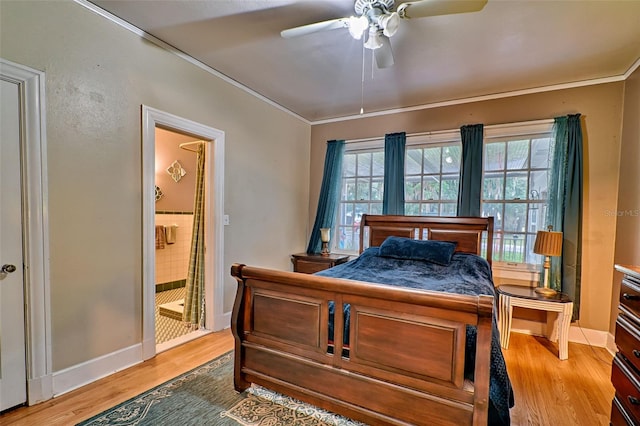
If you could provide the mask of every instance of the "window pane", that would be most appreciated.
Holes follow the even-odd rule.
[[[546,224],[544,223],[546,219],[546,203],[531,203],[529,209],[529,217],[528,232],[536,234],[538,230],[546,229]]]
[[[496,143],[489,143],[485,145],[485,153],[484,158],[485,166],[485,170],[503,170],[505,166],[505,142],[498,142]]]
[[[550,156],[549,150],[550,138],[542,138],[540,139],[532,139],[531,156],[531,169],[544,168],[549,168]]]
[[[525,256],[525,238],[523,234],[505,234],[503,240],[502,260],[506,262],[520,263],[524,262]]]
[[[369,200],[370,198],[369,185],[370,180],[369,179],[365,179],[359,178],[357,181],[357,200]]]
[[[504,203],[482,203],[482,216],[487,217],[494,216],[494,230],[502,230],[502,223]]]
[[[405,213],[406,215],[415,216],[420,215],[420,204],[418,203],[406,203],[405,206]]]
[[[344,183],[342,195],[342,199],[351,201],[356,199],[356,197],[355,179],[350,178],[348,179],[344,179]]]
[[[456,216],[457,210],[457,204],[455,203],[444,203],[442,204],[441,205],[441,210],[440,215],[443,216]]]
[[[379,179],[373,179],[371,185],[371,200],[382,201],[383,199],[383,180]]]
[[[353,177],[356,173],[356,169],[355,165],[356,157],[354,154],[345,154],[343,160],[343,176],[349,177]]]
[[[461,146],[451,146],[449,147],[445,147],[444,150],[442,162],[442,173],[455,173],[459,174],[460,170],[461,152]]]
[[[424,203],[426,204],[422,204],[421,213],[421,215],[428,216],[438,216],[439,214],[439,204],[437,203]]]
[[[358,168],[357,170],[358,176],[370,176],[371,172],[371,153],[363,153],[358,155],[357,164]]]
[[[384,152],[382,151],[377,151],[372,154],[373,160],[372,175],[375,176],[383,176],[384,174]]]
[[[421,190],[421,181],[419,176],[414,177],[405,177],[405,201],[413,201],[420,200]]]
[[[508,147],[507,156],[508,160],[507,169],[512,170],[519,170],[528,168],[528,158],[529,140],[520,140],[518,141],[512,141],[508,142]]]
[[[424,165],[423,174],[436,174],[440,173],[441,157],[441,147],[434,147],[432,148],[424,148]]]
[[[344,225],[352,225],[353,223],[354,209],[354,205],[350,203],[341,203],[340,208],[340,223]]]
[[[483,188],[483,200],[500,200],[504,199],[504,178],[502,173],[488,173],[484,175]]]
[[[413,175],[420,174],[422,167],[421,161],[422,159],[422,149],[409,149],[406,151],[405,166],[405,174],[409,175]]]
[[[548,170],[542,171],[535,171],[531,172],[530,179],[530,199],[535,200],[546,200],[548,197]]]
[[[525,200],[527,199],[527,171],[523,172],[507,172],[506,180],[505,185],[505,199],[508,200],[518,199]]]
[[[425,177],[423,181],[423,185],[422,200],[438,200],[440,193],[440,180],[436,177]]]
[[[505,204],[504,221],[504,232],[523,232],[525,231],[527,208],[527,203],[509,203]]]
[[[370,206],[370,212],[368,213],[378,215],[382,214],[382,203],[372,203]]]
[[[442,185],[442,189],[441,200],[457,200],[458,196],[458,175],[454,176],[443,176]]]

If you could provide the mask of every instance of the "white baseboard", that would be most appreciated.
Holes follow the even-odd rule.
[[[216,316],[214,320],[214,324],[213,331],[219,331],[228,328],[230,328],[231,324],[231,318],[232,312],[228,312],[221,315]]]
[[[142,344],[137,344],[132,346],[94,359],[54,373],[53,374],[53,396],[56,397],[119,371],[137,364],[143,361]]]
[[[574,343],[585,344],[596,347],[601,347],[607,349],[610,353],[615,354],[616,348],[613,335],[609,332],[585,328],[579,326],[574,323],[570,326],[569,335],[569,341]],[[540,322],[514,318],[511,331],[524,334],[539,336],[544,336],[546,332],[546,324]]]
[[[211,332],[210,330],[203,330],[194,332],[180,338],[172,340],[169,345],[161,344],[156,346],[154,342],[144,342],[71,367],[54,373],[50,376],[34,380],[29,383],[29,402],[34,404],[63,394],[93,382],[114,373],[137,364],[150,357],[151,353],[156,354],[175,346],[202,336]],[[215,318],[214,331],[230,328],[231,311]]]

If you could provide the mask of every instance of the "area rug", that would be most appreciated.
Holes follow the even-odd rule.
[[[258,386],[253,386],[242,393],[235,392],[233,385],[233,353],[232,351],[178,377],[78,424],[80,426],[171,425],[232,425],[255,426],[362,426],[363,424],[329,412]]]

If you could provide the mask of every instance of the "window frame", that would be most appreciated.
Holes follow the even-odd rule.
[[[491,143],[516,141],[520,138],[529,138],[529,155],[527,159],[527,168],[517,169],[527,171],[527,198],[505,200],[503,190],[503,198],[499,201],[504,205],[518,203],[527,203],[527,214],[524,234],[530,236],[529,241],[533,244],[537,230],[547,229],[544,224],[537,224],[536,230],[529,230],[529,205],[534,203],[530,196],[529,188],[531,172],[546,170],[548,181],[551,162],[548,169],[531,168],[531,139],[550,138],[548,156],[552,156],[553,144],[553,120],[539,120],[527,122],[485,126],[484,130],[483,145],[482,185],[481,210],[485,202],[484,193],[485,176],[487,172],[485,164],[486,160],[484,153],[485,147]],[[539,260],[533,263],[527,263],[525,254],[525,262],[515,262],[493,259],[493,268],[504,271],[521,272],[537,273],[544,260],[542,256],[532,253],[532,247],[528,246],[529,242],[525,241],[524,248],[525,252],[530,248],[532,258]],[[495,245],[500,244],[503,239],[502,235],[514,233],[498,230],[494,226],[494,247],[493,251],[496,255],[502,252],[502,248]],[[495,172],[503,173],[506,182],[506,175],[509,170],[507,166]],[[542,201],[540,203],[548,204],[548,198],[546,202]]]
[[[549,150],[553,150],[553,119],[540,120],[505,124],[484,126],[483,145],[483,154],[486,144],[502,140],[511,140],[518,137],[529,137],[545,135],[551,139]],[[461,147],[461,138],[459,129],[410,134],[406,136],[406,150],[419,147],[442,146],[457,142]],[[345,141],[345,155],[349,154],[384,151],[384,136],[375,138]],[[514,273],[528,272],[536,275],[543,260],[541,255],[538,263],[516,263],[493,259],[493,268]],[[357,255],[360,249],[350,250],[339,247],[341,226],[350,226],[339,223],[337,219],[331,233],[338,238],[332,238],[331,250],[338,253]],[[342,197],[344,182],[344,171],[340,173],[340,199],[335,213],[338,220],[344,202]],[[485,160],[483,155],[482,175],[484,189]],[[527,177],[531,176],[530,160],[528,160]],[[372,200],[363,200],[359,202],[371,204]],[[544,226],[537,225],[539,229],[544,229]],[[523,202],[530,203],[529,199]],[[497,238],[493,241],[502,241]],[[406,178],[406,165],[405,167],[405,180]],[[499,253],[496,249],[494,248],[494,252]],[[481,204],[485,201],[481,198]],[[357,237],[353,240],[358,242]]]

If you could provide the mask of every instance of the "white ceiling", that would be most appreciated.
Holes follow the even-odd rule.
[[[638,65],[640,58],[640,0],[613,1],[559,0],[492,0],[479,12],[403,20],[398,31],[391,39],[396,65],[382,70],[372,67],[370,50],[365,51],[365,76],[363,84],[362,42],[354,40],[345,28],[286,39],[279,36],[282,30],[324,20],[354,15],[353,0],[327,0],[305,1],[283,0],[90,0],[96,5],[171,45],[279,105],[311,122],[357,115],[363,105],[365,113],[399,109],[518,91],[604,79],[619,79]]]

